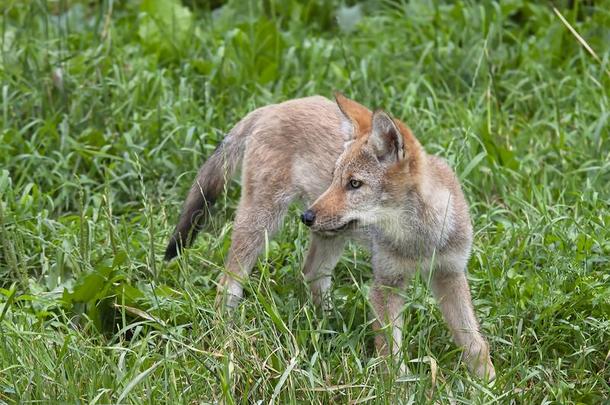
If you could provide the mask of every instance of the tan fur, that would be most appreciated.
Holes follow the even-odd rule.
[[[379,353],[398,355],[402,344],[402,290],[417,269],[430,278],[433,291],[456,342],[464,349],[464,357],[470,369],[478,376],[493,379],[495,372],[489,357],[488,345],[482,336],[473,310],[465,272],[472,241],[472,229],[467,205],[456,177],[444,160],[427,154],[405,124],[381,111],[374,112],[338,93],[334,103],[322,97],[310,97],[261,108],[251,113],[231,131],[215,155],[203,166],[186,202],[176,231],[168,247],[169,257],[192,239],[183,237],[199,225],[197,211],[207,210],[207,196],[215,197],[243,155],[242,194],[235,220],[231,247],[226,262],[226,270],[219,283],[219,303],[233,309],[244,294],[242,287],[264,245],[265,237],[271,238],[280,225],[289,204],[298,198],[310,206],[307,212],[316,218],[309,223],[312,232],[310,247],[303,271],[316,303],[327,308],[332,271],[340,257],[346,237],[358,240],[371,249],[374,276],[370,299],[377,329],[383,330],[376,340]]]

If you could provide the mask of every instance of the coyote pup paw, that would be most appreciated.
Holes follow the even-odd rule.
[[[215,303],[215,307],[220,310],[231,312],[237,307],[243,295],[243,288],[240,283],[227,274],[223,274],[218,282],[217,293]]]
[[[472,353],[466,356],[467,365],[471,373],[475,375],[479,378],[485,381],[490,382],[494,380],[496,376],[495,369],[489,355],[489,350],[486,346],[476,353]]]

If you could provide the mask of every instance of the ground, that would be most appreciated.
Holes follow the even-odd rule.
[[[0,402],[73,402],[356,403],[598,403],[610,400],[610,102],[610,7],[603,1],[559,1],[554,3],[514,0],[498,2],[384,1],[349,2],[312,0],[242,1],[81,1],[5,0],[1,19],[0,238]],[[499,376],[491,387],[468,375],[424,279],[416,278],[406,294],[403,356],[410,370],[381,373],[382,360],[375,356],[367,295],[371,273],[367,252],[351,245],[334,275],[333,311],[321,315],[312,304],[300,271],[309,233],[298,221],[299,206],[292,208],[279,235],[269,241],[246,290],[246,299],[233,317],[218,315],[214,308],[215,286],[231,236],[232,219],[239,193],[239,181],[234,181],[217,205],[213,221],[181,259],[164,264],[162,253],[195,172],[234,123],[257,106],[314,94],[329,96],[337,89],[371,107],[383,107],[407,123],[429,152],[445,157],[456,170],[470,202],[476,235],[468,272],[475,306]]]

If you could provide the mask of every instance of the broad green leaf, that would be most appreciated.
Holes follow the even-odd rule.
[[[193,28],[193,20],[191,11],[187,8],[181,5],[180,1],[176,0],[144,0],[141,5],[142,15],[139,22],[138,34],[142,42],[149,50],[157,52],[163,57],[174,57],[178,55],[181,49],[186,43]]]

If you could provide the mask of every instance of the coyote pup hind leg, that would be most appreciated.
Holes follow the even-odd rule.
[[[243,283],[246,282],[259,255],[263,251],[266,238],[271,239],[277,230],[287,209],[288,202],[267,200],[257,204],[252,204],[249,197],[242,197],[236,214],[233,228],[231,245],[227,257],[224,272],[219,281],[216,302],[217,307],[223,307],[229,310],[234,309],[239,303],[243,295]]]

